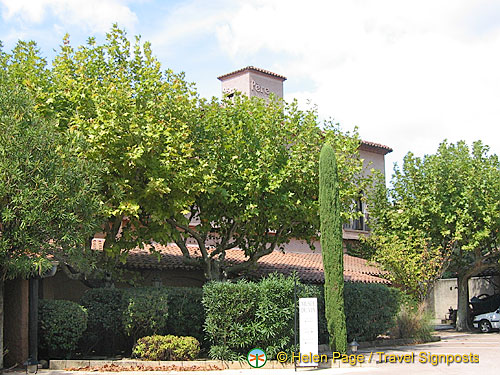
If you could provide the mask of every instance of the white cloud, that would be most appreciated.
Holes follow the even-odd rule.
[[[295,1],[267,0],[244,3],[221,24],[214,25],[221,48],[229,56],[239,61],[267,51],[284,57],[277,59],[274,67],[263,67],[270,69],[278,67],[278,72],[289,77],[288,85],[295,77],[308,80],[314,88],[307,92],[288,92],[288,97],[308,98],[318,105],[322,115],[326,117],[332,115],[346,127],[358,125],[364,138],[388,144],[396,150],[392,160],[398,159],[410,149],[418,153],[435,152],[438,142],[446,138],[455,141],[461,139],[469,141],[482,139],[493,147],[493,151],[500,155],[500,69],[500,19],[491,15],[500,15],[500,3],[492,1],[469,2],[461,0],[450,2],[427,0],[416,2],[403,2],[398,0],[360,1]]]
[[[50,17],[55,17],[56,22],[65,26],[70,25],[80,27],[93,32],[106,32],[114,22],[118,22],[121,27],[133,28],[137,21],[137,16],[127,5],[127,1],[113,0],[13,0],[0,0],[0,3],[4,5],[4,10],[2,14],[3,19],[8,21],[16,18],[26,23],[38,24]]]

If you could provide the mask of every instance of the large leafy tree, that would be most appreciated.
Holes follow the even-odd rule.
[[[421,283],[425,284],[439,276],[446,270],[458,277],[458,305],[457,330],[467,330],[468,284],[469,278],[498,265],[500,237],[500,163],[497,156],[489,153],[489,148],[478,141],[469,148],[465,142],[450,144],[445,141],[439,147],[435,154],[419,158],[410,153],[405,157],[402,169],[396,168],[392,182],[392,187],[388,189],[379,189],[371,206],[372,226],[376,235],[386,240],[379,242],[381,252],[387,252],[396,244],[400,251],[378,257],[392,271],[403,272],[400,277],[402,283],[406,284],[403,279],[405,273],[412,280],[414,270],[422,278]]]
[[[93,168],[85,161],[78,159],[69,152],[67,137],[58,133],[53,127],[37,114],[34,102],[31,98],[31,91],[29,75],[22,81],[17,64],[22,62],[14,55],[1,54],[0,59],[0,369],[3,364],[3,292],[5,280],[17,277],[27,277],[41,274],[55,262],[67,263],[88,267],[90,256],[90,235],[96,231],[96,217],[100,209],[97,197],[97,184],[94,179]]]
[[[203,115],[194,135],[196,155],[206,162],[204,189],[195,195],[184,216],[177,215],[166,220],[171,224],[172,235],[188,261],[194,264],[201,261],[209,279],[231,277],[256,264],[259,258],[279,249],[292,238],[302,238],[312,242],[317,236],[319,225],[317,188],[318,184],[317,155],[325,138],[340,147],[339,157],[342,161],[343,179],[341,183],[346,217],[349,197],[357,192],[352,180],[361,167],[360,161],[354,157],[359,143],[357,139],[347,137],[333,126],[327,126],[325,132],[320,131],[315,111],[301,112],[295,103],[288,105],[279,100],[264,101],[260,99],[238,96],[222,102],[215,100],[205,106]],[[241,248],[247,256],[246,262],[230,265],[225,260],[226,251],[235,247]],[[194,238],[198,243],[202,258],[194,259],[189,255],[186,243],[189,238]],[[193,221],[199,223],[195,226],[189,225]]]
[[[161,70],[159,62],[154,58],[149,43],[141,44],[139,39],[131,46],[124,32],[114,26],[101,46],[90,38],[87,45],[74,49],[66,38],[53,64],[50,96],[41,100],[40,108],[46,113],[52,113],[62,131],[74,134],[85,141],[85,147],[75,147],[75,153],[100,164],[103,170],[101,194],[107,219],[102,229],[106,235],[106,249],[108,253],[126,255],[128,249],[154,242],[176,242],[183,252],[185,263],[202,267],[208,279],[219,279],[235,275],[254,265],[259,258],[278,248],[294,237],[312,240],[319,228],[317,196],[317,154],[325,138],[337,146],[340,173],[341,199],[345,204],[344,217],[348,216],[348,202],[358,191],[356,176],[360,176],[361,164],[356,154],[359,143],[357,137],[344,135],[335,126],[327,125],[324,133],[319,129],[316,113],[300,111],[295,104],[288,105],[278,100],[268,102],[236,96],[233,101],[200,101],[194,88],[184,80],[184,75]],[[225,252],[234,247],[244,249],[248,261],[237,265],[226,263]],[[187,242],[194,239],[200,251],[196,255],[189,252]]]

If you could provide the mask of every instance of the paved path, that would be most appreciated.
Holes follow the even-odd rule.
[[[461,374],[488,375],[500,375],[500,333],[494,333],[485,334],[471,333],[440,332],[443,341],[426,344],[388,348],[379,348],[373,349],[372,361],[356,367],[320,369],[300,369],[296,372],[292,369],[269,370],[265,369],[209,371],[155,372],[120,372],[119,375],[143,375],[147,374],[162,375],[210,375],[214,374],[233,375],[264,375],[270,373],[281,375],[292,375],[296,374],[309,375],[341,375],[345,374],[406,375],[419,374],[417,375],[438,374],[454,375]],[[434,366],[430,363],[420,363],[419,358],[429,358],[429,354],[438,355],[453,355],[455,360],[458,355],[465,356],[478,355],[478,363],[440,363]],[[375,352],[383,352],[386,356],[394,355],[398,356],[407,355],[414,357],[414,363],[376,363],[380,356]],[[81,371],[73,372],[58,370],[40,370],[39,375],[110,375],[114,373],[85,372]],[[360,352],[364,354],[367,361],[371,350],[365,350]]]

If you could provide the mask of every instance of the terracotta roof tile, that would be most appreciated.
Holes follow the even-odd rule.
[[[388,146],[381,144],[373,142],[362,140],[361,139],[361,144],[360,149],[364,149],[369,151],[378,150],[378,153],[387,154],[393,151],[393,149]]]
[[[290,275],[295,270],[302,281],[312,283],[324,283],[324,276],[322,258],[321,253],[284,253],[280,251],[275,251],[259,259],[256,266],[245,273],[251,277],[261,277],[274,272]],[[155,269],[162,270],[175,269],[194,270],[198,268],[185,264],[180,249],[175,245],[166,245],[154,244],[156,254],[152,253],[147,249],[135,249],[131,250],[127,259],[126,267],[133,269]],[[369,264],[366,260],[352,256],[344,254],[344,280],[348,282],[381,283],[389,285],[389,281],[382,278],[383,272],[375,266]],[[247,259],[243,251],[239,249],[227,250],[226,257],[227,262],[233,264],[241,263]],[[192,257],[201,257],[200,251],[197,246],[187,246]]]
[[[246,71],[254,71],[262,73],[276,77],[282,79],[283,81],[287,79],[285,76],[274,73],[270,71],[252,66],[248,66],[234,71],[217,77],[220,80],[227,77]]]

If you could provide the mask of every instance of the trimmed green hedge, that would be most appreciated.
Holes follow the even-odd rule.
[[[167,321],[167,333],[177,336],[191,336],[197,339],[203,346],[204,338],[203,326],[205,321],[205,314],[202,303],[203,289],[194,287],[166,287],[169,307],[169,313]]]
[[[348,334],[348,340],[366,341],[373,340],[379,335],[387,332],[394,324],[396,315],[398,314],[400,306],[401,292],[395,288],[388,287],[382,284],[346,283],[344,291],[347,330]]]
[[[163,336],[158,335],[157,335],[140,338],[135,345],[132,352],[132,357],[152,361],[168,361],[172,360],[177,361],[191,360],[196,358],[200,351],[200,343],[193,337],[179,337],[172,335]]]
[[[84,352],[90,352],[94,350],[100,354],[112,355],[119,351],[119,348],[124,346],[124,333],[122,320],[124,308],[123,303],[123,290],[114,288],[97,288],[87,290],[80,300],[80,304],[85,307],[88,313],[88,325],[81,344]]]
[[[64,358],[71,354],[77,347],[78,342],[82,336],[87,327],[87,312],[83,307],[72,301],[60,300],[42,300],[39,301],[39,318],[38,334],[40,350],[48,355],[52,358]]]
[[[123,293],[123,299],[124,307],[122,321],[125,333],[135,339],[146,336],[160,334],[166,332],[168,321],[168,291],[164,288],[135,288],[125,289]]]
[[[209,352],[210,357],[215,359],[236,360],[243,358],[250,349],[257,347],[262,348],[270,358],[274,357],[278,352],[290,348],[293,341],[294,301],[294,279],[285,277],[281,275],[272,275],[257,283],[241,280],[235,283],[227,282],[210,282],[204,285],[203,303],[206,315],[205,330],[212,345]]]

